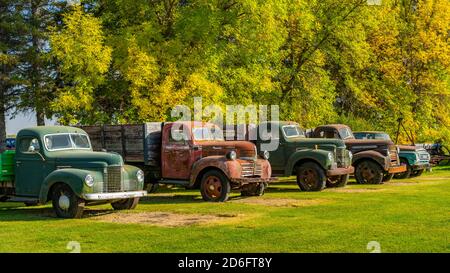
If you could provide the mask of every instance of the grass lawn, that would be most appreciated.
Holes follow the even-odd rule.
[[[404,180],[394,180],[383,185],[359,185],[352,183],[341,189],[329,189],[314,193],[300,192],[293,179],[285,179],[271,185],[263,197],[242,198],[235,193],[228,203],[207,203],[202,201],[198,191],[186,191],[182,189],[164,189],[142,200],[136,210],[117,213],[108,205],[89,207],[83,219],[65,220],[55,218],[50,206],[26,207],[21,203],[0,203],[0,252],[69,252],[66,245],[72,240],[80,243],[82,252],[369,252],[366,245],[371,241],[379,242],[382,252],[450,252],[450,168],[437,168],[421,177]]]

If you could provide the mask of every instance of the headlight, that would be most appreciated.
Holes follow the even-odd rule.
[[[330,162],[334,161],[334,157],[332,153],[328,153],[328,158]]]
[[[230,160],[235,160],[237,157],[237,155],[235,151],[231,151],[227,153],[226,158]]]
[[[261,153],[262,158],[266,159],[267,161],[269,159],[270,155],[270,154],[267,150]]]
[[[136,174],[136,179],[137,177],[138,182],[143,182],[144,180],[144,172],[142,170],[138,170]]]
[[[92,175],[88,174],[87,176],[86,174],[85,181],[86,185],[90,187],[92,187],[94,183],[94,177],[93,179]]]

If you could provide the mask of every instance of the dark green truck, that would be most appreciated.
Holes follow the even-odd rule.
[[[78,218],[82,216],[84,206],[111,203],[114,209],[132,209],[137,205],[139,198],[147,194],[143,191],[144,173],[138,168],[124,164],[121,156],[113,153],[93,152],[88,135],[82,130],[77,128],[61,126],[43,126],[24,129],[17,134],[15,150],[6,150],[1,154],[0,169],[0,201],[8,201],[23,202],[27,205],[44,204],[51,200],[57,217],[68,218]]]
[[[297,123],[288,121],[272,121],[261,123],[255,126],[247,126],[246,133],[246,139],[253,141],[256,145],[258,151],[263,157],[268,158],[272,168],[272,176],[285,177],[295,175],[297,178],[297,183],[301,190],[308,191],[319,191],[326,187],[342,187],[346,185],[349,179],[349,175],[353,173],[354,169],[351,164],[352,160],[352,155],[346,148],[345,144],[342,140],[334,139],[318,139],[306,138],[304,131],[301,129]],[[235,136],[239,135],[239,128],[235,128]]]

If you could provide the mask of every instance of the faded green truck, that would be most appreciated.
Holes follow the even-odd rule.
[[[82,216],[85,205],[93,205],[111,203],[113,208],[118,210],[135,208],[140,197],[147,195],[143,189],[144,175],[141,169],[128,165],[124,165],[122,157],[118,154],[102,152],[93,152],[88,135],[82,130],[78,128],[59,126],[43,126],[24,129],[17,134],[16,143],[16,149],[4,151],[1,155],[0,170],[0,201],[23,202],[27,205],[44,204],[51,200],[57,217],[66,218],[78,218]]]

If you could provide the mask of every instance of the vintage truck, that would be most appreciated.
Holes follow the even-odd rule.
[[[406,171],[404,172],[394,174],[394,178],[401,179],[420,176],[425,170],[430,168],[430,154],[423,148],[415,146],[409,145],[396,145],[399,149],[399,156],[401,165],[406,166]],[[376,131],[361,131],[357,132],[353,132],[356,139],[380,139],[384,140],[391,141],[390,135],[384,132]]]
[[[272,167],[272,172],[273,176],[296,176],[299,188],[304,191],[319,191],[326,187],[343,187],[347,184],[350,174],[355,171],[351,164],[352,158],[352,154],[347,150],[343,141],[336,139],[318,139],[306,138],[304,131],[299,127],[298,123],[287,121],[271,121],[269,122],[263,122],[257,125],[246,125],[242,127],[243,134],[239,128],[240,125],[226,128],[228,135],[235,138],[244,138],[253,141],[256,145],[260,154],[267,154]],[[263,147],[276,140],[277,144],[272,151],[266,151]]]
[[[347,147],[353,154],[353,158],[352,163],[355,169],[355,176],[357,183],[364,184],[379,184],[391,180],[394,174],[406,171],[406,166],[401,165],[398,154],[398,148],[392,141],[379,139],[375,140],[359,139],[355,138],[351,129],[347,125],[339,124],[331,124],[317,127],[311,131],[310,137],[321,138],[327,138],[342,139],[345,143]]]
[[[152,122],[135,125],[121,125],[81,126],[90,134],[94,149],[112,151],[121,154],[127,163],[141,168],[145,171],[147,188],[149,192],[153,192],[159,184],[173,184],[200,190],[202,197],[205,201],[222,202],[227,200],[231,190],[239,190],[243,196],[258,196],[263,194],[268,182],[272,180],[271,175],[271,167],[267,159],[258,156],[254,143],[243,141],[228,142],[224,140],[222,130],[214,124],[201,122]]]
[[[16,137],[16,150],[6,150],[1,154],[0,171],[0,201],[8,201],[23,202],[27,205],[44,204],[51,200],[57,217],[66,218],[81,218],[85,205],[92,205],[110,203],[114,209],[118,210],[135,208],[140,197],[147,195],[143,190],[144,182],[144,172],[135,166],[124,165],[121,156],[113,153],[96,152],[92,150],[88,134],[79,128],[60,126],[40,126],[21,130]]]

